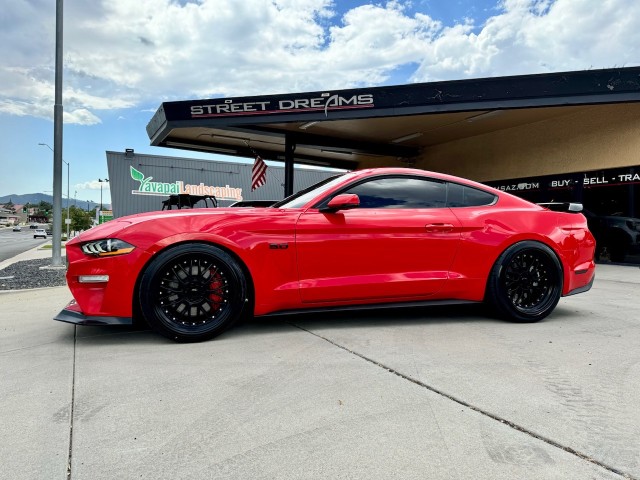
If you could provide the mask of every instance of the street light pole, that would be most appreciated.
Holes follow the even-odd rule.
[[[102,179],[99,178],[98,180],[100,183],[101,188],[100,205],[100,212],[102,212],[103,208],[103,198],[102,194],[103,190],[102,183],[106,183],[110,181],[109,180],[108,178]],[[102,213],[98,214],[101,215],[101,214]]]
[[[67,219],[70,219],[70,213],[69,209],[70,205],[70,195],[69,197],[70,189],[69,191],[70,183],[69,181],[70,177],[70,166],[69,162],[68,162],[63,159],[61,159],[64,164],[66,164],[67,168]],[[51,151],[55,153],[51,146],[45,143],[38,143],[38,145],[48,147]],[[67,221],[67,240],[69,240],[69,224]]]
[[[63,109],[62,100],[63,78],[63,0],[56,0],[55,70],[54,105],[54,146],[53,153],[54,157],[53,168],[53,192],[52,267],[63,267],[61,251],[61,220],[62,198],[62,163],[63,141]]]

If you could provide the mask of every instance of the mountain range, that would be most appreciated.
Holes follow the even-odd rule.
[[[15,194],[0,196],[0,204],[4,204],[10,201],[17,205],[23,205],[27,203],[38,204],[41,200],[53,204],[53,196],[49,194],[39,193],[32,193],[30,194],[20,194],[22,195]],[[92,201],[77,199],[69,199],[62,197],[62,208],[65,209],[69,205],[73,205],[86,210],[92,210],[100,206],[100,205]],[[108,204],[103,204],[103,209],[106,210],[112,207]]]

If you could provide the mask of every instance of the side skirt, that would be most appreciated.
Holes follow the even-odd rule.
[[[322,307],[286,310],[271,312],[257,317],[261,318],[274,316],[333,312],[356,311],[379,310],[387,309],[408,308],[431,306],[463,305],[472,304],[477,304],[482,302],[463,300],[432,300],[430,301],[402,302],[396,303],[390,303],[370,304],[342,306]]]

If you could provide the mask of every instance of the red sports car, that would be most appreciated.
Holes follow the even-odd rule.
[[[388,168],[359,170],[332,177],[267,208],[217,208],[144,213],[113,220],[81,234],[66,244],[68,264],[67,281],[75,299],[55,319],[83,325],[129,324],[141,316],[159,333],[177,341],[202,341],[219,335],[244,315],[262,316],[276,313],[375,306],[486,302],[501,316],[519,322],[538,321],[552,312],[561,297],[590,290],[595,275],[594,252],[596,244],[578,204],[540,206],[498,190],[462,178],[414,169]]]

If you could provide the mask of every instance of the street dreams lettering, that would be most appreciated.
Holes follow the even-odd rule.
[[[323,97],[285,99],[277,101],[234,102],[230,100],[225,100],[220,103],[190,106],[190,111],[192,118],[217,116],[284,113],[315,111],[324,111],[326,116],[330,110],[365,108],[370,108],[374,106],[373,94],[363,94],[349,97],[334,95]]]
[[[263,112],[267,111],[270,102],[250,102],[248,103],[228,103],[213,105],[192,106],[191,109],[192,116],[196,116],[206,114],[241,113],[242,112]]]
[[[204,196],[214,196],[220,200],[229,200],[240,201],[243,199],[242,194],[242,188],[235,188],[228,185],[223,187],[219,186],[210,186],[206,185],[202,182],[199,184],[186,184],[182,181],[168,182],[156,182],[152,181],[153,177],[147,177],[140,171],[130,165],[130,174],[132,179],[140,183],[138,190],[132,190],[132,194],[137,195],[144,195],[165,196],[182,194]]]

